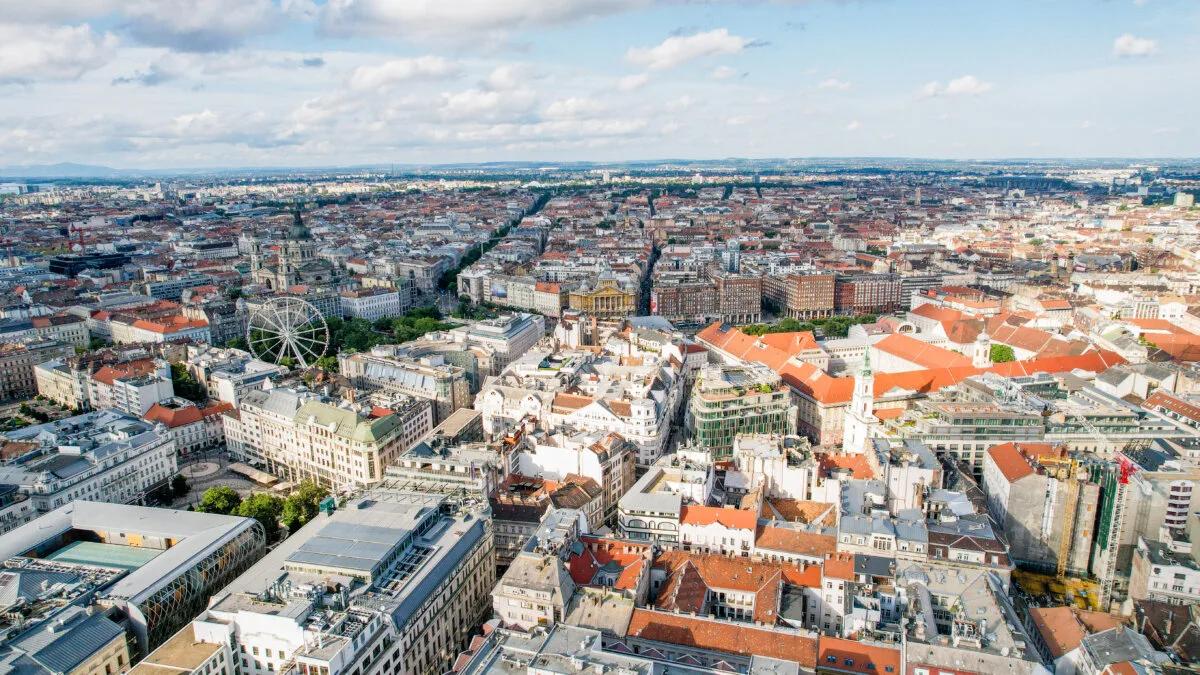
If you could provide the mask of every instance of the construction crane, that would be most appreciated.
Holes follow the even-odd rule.
[[[1102,608],[1107,606],[1111,600],[1115,579],[1117,561],[1124,518],[1124,510],[1127,487],[1136,468],[1134,464],[1123,455],[1119,455],[1119,464],[1118,475],[1109,487],[1113,490],[1111,496],[1112,501],[1108,504],[1112,511],[1104,536],[1102,559],[1103,569],[1099,575],[1101,594],[1099,601]],[[1080,422],[1098,442],[1107,442],[1104,436],[1085,416],[1074,414],[1070,415]],[[1060,558],[1060,571],[1063,563]]]
[[[1103,547],[1101,561],[1103,567],[1098,574],[1101,589],[1100,606],[1104,607],[1111,601],[1125,513],[1126,490],[1136,466],[1120,454],[1118,475],[1106,485],[1105,505],[1111,511],[1108,526],[1096,535],[1102,537]],[[1076,533],[1077,513],[1077,503],[1079,492],[1078,463],[1065,457],[1071,464],[1067,502],[1071,507],[1068,513],[1070,521],[1064,528],[1064,535],[1060,541],[1056,566],[1056,576],[1060,582],[1065,579],[1070,555]],[[1049,408],[1048,404],[1038,397],[1007,381],[1002,383],[1003,395],[1009,400],[1020,399],[1045,411]],[[1109,441],[1087,417],[1068,410],[1063,416],[1072,419],[1085,429],[1097,443],[1097,450]]]
[[[1065,454],[1058,456],[1047,456],[1039,457],[1038,461],[1048,476],[1056,481],[1054,489],[1057,495],[1058,483],[1065,484],[1065,495],[1061,501],[1055,500],[1055,511],[1065,518],[1063,530],[1059,538],[1056,562],[1056,577],[1061,583],[1065,578],[1075,536],[1079,490],[1078,462]]]

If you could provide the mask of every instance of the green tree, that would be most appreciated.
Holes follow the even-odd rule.
[[[334,373],[338,372],[339,368],[337,357],[332,355],[326,355],[317,359],[315,363],[316,367],[329,373]]]
[[[204,513],[231,514],[240,506],[242,500],[239,494],[229,486],[216,486],[206,490],[203,494],[196,510]]]
[[[108,343],[101,338],[95,337],[90,339],[86,349],[89,351],[94,351],[102,349],[106,347]]]
[[[989,354],[990,360],[994,363],[1003,363],[1015,361],[1016,357],[1013,348],[1007,345],[1001,344],[991,344]]]
[[[272,540],[276,537],[279,527],[279,521],[284,505],[284,500],[277,496],[269,493],[256,493],[243,501],[238,505],[233,514],[239,516],[256,519],[262,525],[267,534],[268,540]]]
[[[171,482],[171,489],[174,497],[179,498],[185,496],[188,491],[188,484],[186,479],[181,473],[174,476]]]
[[[174,391],[176,395],[194,402],[202,402],[206,397],[203,387],[192,375],[182,363],[171,364],[171,375]]]
[[[297,487],[284,501],[280,519],[283,525],[293,533],[317,515],[320,501],[328,495],[327,490],[311,481],[306,480],[300,483]]]
[[[245,351],[249,349],[247,341],[244,337],[236,337],[226,342],[226,347]]]

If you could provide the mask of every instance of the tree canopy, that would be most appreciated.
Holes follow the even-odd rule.
[[[279,528],[279,521],[284,505],[284,499],[269,493],[257,493],[242,501],[235,510],[234,515],[255,519],[263,526],[269,541],[275,538]]]
[[[199,503],[195,509],[200,512],[230,515],[240,506],[242,500],[239,494],[229,486],[217,486],[208,489],[204,492]]]
[[[174,392],[178,396],[194,402],[201,402],[205,400],[206,396],[204,388],[192,375],[182,363],[171,364],[171,376]]]
[[[991,344],[989,356],[992,363],[1003,363],[1015,361],[1016,359],[1015,353],[1012,347],[1004,344]]]
[[[310,481],[303,481],[297,487],[284,501],[279,521],[293,533],[317,515],[320,502],[328,494],[327,490]]]

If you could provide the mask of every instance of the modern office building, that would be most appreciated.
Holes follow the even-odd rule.
[[[732,451],[734,439],[738,434],[789,434],[795,431],[796,408],[792,405],[790,392],[778,374],[763,366],[754,364],[746,366],[710,366],[703,369],[693,389],[687,416],[687,425],[698,445],[710,449],[714,457],[728,456]]]
[[[4,575],[12,575],[12,582],[48,603],[85,610],[93,606],[118,616],[136,647],[135,652],[144,654],[158,646],[205,608],[210,596],[248,568],[265,553],[265,534],[259,522],[248,518],[76,500],[0,537],[0,560],[4,560]],[[73,645],[84,651],[108,647],[109,639],[86,649],[79,635],[62,632],[60,650]],[[10,635],[38,628],[36,619],[9,626]],[[41,618],[52,623],[63,617],[52,611]],[[54,672],[95,672],[73,668]],[[73,587],[88,591],[75,594]]]
[[[338,509],[327,509],[212,598],[208,608],[193,621],[192,642],[228,646],[230,662],[216,672],[255,675],[298,673],[305,675],[366,675],[434,673],[448,670],[455,655],[465,647],[470,631],[489,613],[489,593],[495,581],[493,539],[485,501],[411,492],[388,481]],[[147,658],[167,668],[187,669],[194,656],[182,655],[177,665],[163,649]]]

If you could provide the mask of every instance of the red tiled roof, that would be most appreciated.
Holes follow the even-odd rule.
[[[762,517],[774,520],[782,520],[792,522],[812,523],[824,515],[826,520],[825,524],[831,526],[835,524],[834,519],[836,511],[835,504],[826,502],[790,499],[770,498],[764,500]]]
[[[1144,401],[1144,407],[1164,411],[1169,411],[1196,422],[1200,422],[1200,406],[1179,398],[1169,393],[1157,390]]]
[[[1073,308],[1069,300],[1058,298],[1048,298],[1040,301],[1040,304],[1043,310],[1049,311],[1056,310],[1069,310]]]
[[[131,324],[133,327],[161,334],[167,334],[179,332],[183,330],[194,328],[202,328],[208,326],[207,321],[197,320],[190,320],[180,316],[170,317],[163,321],[152,321],[144,319],[137,319]]]
[[[164,406],[160,403],[156,403],[144,414],[144,419],[151,422],[162,423],[169,428],[177,428],[202,421],[203,416],[200,409],[193,405],[177,407],[170,407]]]
[[[125,378],[142,376],[155,372],[156,368],[154,360],[146,358],[133,360],[113,365],[105,365],[92,374],[92,379],[107,385],[112,386],[115,380]]]
[[[591,585],[599,571],[608,564],[619,566],[621,570],[613,587],[621,590],[634,589],[645,565],[644,552],[648,546],[629,542],[584,536],[579,538],[584,547],[583,552],[571,556],[568,561],[568,569],[575,583],[581,585]]]
[[[960,311],[933,303],[927,302],[910,311],[913,314],[938,321],[944,325],[962,320],[965,315]]]
[[[702,526],[718,523],[730,529],[739,529],[754,530],[757,524],[757,515],[752,511],[720,507],[696,506],[682,506],[679,523],[684,524]]]
[[[668,576],[654,603],[659,609],[698,613],[703,609],[709,589],[735,590],[755,594],[754,620],[770,624],[776,622],[780,588],[783,583],[811,583],[815,577],[801,564],[756,561],[713,554],[703,554],[672,550],[659,555],[652,566],[666,572]]]
[[[859,641],[821,635],[819,639],[817,659],[817,667],[824,669],[833,669],[858,673],[865,675],[886,675],[890,673],[900,674],[900,650],[894,648],[868,644]]]
[[[981,369],[968,365],[930,368],[896,373],[876,373],[873,391],[878,398],[895,389],[927,393],[955,384],[969,377],[988,371],[1009,377],[1043,372],[1054,373],[1079,369],[1098,373],[1126,361],[1118,355],[1104,350],[1095,350],[1079,355],[1054,356],[997,364]],[[762,363],[775,370],[790,387],[824,406],[848,403],[853,395],[854,377],[833,377],[816,366],[782,357],[780,351],[768,346],[743,350],[740,355],[719,346],[731,341],[730,334],[742,334],[735,328],[720,331],[720,324],[712,324],[698,334],[698,338],[743,360]]]
[[[1033,468],[1013,443],[997,444],[988,449],[988,454],[1010,484],[1035,473]]]
[[[563,393],[557,393],[552,401],[552,407],[567,410],[578,410],[592,403],[595,400],[589,396]]]
[[[971,360],[961,354],[931,344],[904,334],[892,334],[874,344],[874,348],[925,368],[967,366],[971,365]]]
[[[834,553],[827,557],[823,564],[824,577],[829,578],[833,578],[845,580],[852,580],[855,578],[854,567],[854,555],[846,553]]]
[[[826,555],[836,552],[836,537],[832,536],[780,527],[760,526],[757,531],[756,548],[765,549],[824,559]]]
[[[1117,627],[1122,624],[1121,618],[1105,613],[1087,611],[1068,606],[1036,607],[1030,609],[1030,614],[1052,657],[1056,659],[1077,648],[1087,635]]]
[[[988,450],[989,455],[1007,480],[1011,483],[1033,474],[1037,470],[1033,464],[1039,457],[1059,456],[1063,450],[1063,446],[1046,443],[1022,442],[1011,442],[992,446]]]
[[[628,635],[648,640],[745,656],[758,655],[797,663],[810,670],[816,665],[817,640],[809,637],[769,630],[748,625],[642,609],[634,609],[627,631]]]
[[[865,455],[857,454],[827,453],[819,455],[819,460],[823,475],[827,475],[835,469],[850,469],[853,479],[870,479],[875,477]]]

